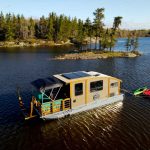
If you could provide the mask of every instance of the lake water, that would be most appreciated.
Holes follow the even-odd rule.
[[[140,51],[143,52],[143,56],[136,58],[114,58],[98,60],[66,60],[62,61],[52,60],[51,58],[65,51],[64,49],[71,50],[71,47],[64,48],[60,47],[54,48],[43,48],[1,49],[0,54],[0,150],[39,150],[68,149],[72,150],[97,149],[104,149],[108,150],[113,149],[118,150],[135,149],[146,150],[150,149],[150,100],[139,97],[135,98],[131,96],[126,96],[124,103],[120,102],[115,104],[74,115],[73,116],[55,121],[45,122],[26,123],[23,119],[18,104],[16,92],[16,87],[20,85],[23,98],[28,103],[31,92],[30,89],[31,89],[30,82],[38,78],[43,78],[54,74],[74,71],[83,70],[91,70],[114,76],[123,80],[122,88],[130,91],[141,86],[148,86],[150,89],[150,38],[140,38]],[[125,39],[120,39],[115,49],[123,50],[124,47]]]

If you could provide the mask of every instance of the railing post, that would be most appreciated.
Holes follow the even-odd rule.
[[[63,111],[65,107],[64,106],[64,99],[62,102],[62,109]]]
[[[71,100],[68,98],[67,98],[63,100],[62,103],[62,108],[63,112],[65,110],[71,109]]]
[[[110,78],[108,78],[108,97],[110,97]]]
[[[54,111],[54,107],[53,109],[54,105],[54,102],[52,102],[52,114]]]
[[[42,105],[43,103],[43,97],[44,95],[42,91],[42,93]]]

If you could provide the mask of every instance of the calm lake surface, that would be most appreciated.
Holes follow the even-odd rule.
[[[115,104],[74,115],[73,116],[55,121],[45,122],[26,123],[23,119],[23,117],[19,108],[16,92],[16,88],[19,84],[21,88],[21,93],[25,101],[29,101],[31,90],[30,82],[38,78],[43,78],[54,74],[74,71],[83,70],[91,70],[114,76],[123,80],[122,88],[131,91],[141,86],[148,86],[150,89],[150,38],[140,38],[140,51],[144,53],[141,57],[135,58],[116,58],[97,60],[65,60],[63,61],[51,60],[51,58],[65,51],[64,49],[71,50],[73,48],[64,48],[60,47],[54,48],[43,48],[1,49],[0,52],[0,150],[41,150],[66,149],[70,150],[89,149],[104,149],[108,150],[112,149],[119,150],[133,149],[140,150],[146,150],[150,149],[150,99],[146,99],[139,97],[135,98],[127,95],[124,101]],[[125,39],[119,39],[115,49],[124,50]]]

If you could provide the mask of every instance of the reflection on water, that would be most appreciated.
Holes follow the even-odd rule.
[[[40,52],[34,52],[30,53],[28,50],[22,49],[23,53],[18,52],[6,53],[1,51],[0,56],[0,150],[13,150],[20,149],[25,150],[38,149],[42,150],[51,149],[68,149],[72,150],[81,149],[107,149],[105,150],[116,149],[120,150],[127,149],[142,149],[140,150],[150,149],[150,122],[149,118],[150,114],[150,100],[139,97],[135,98],[131,96],[126,96],[124,102],[116,103],[102,108],[98,108],[90,111],[83,112],[79,114],[71,116],[67,118],[48,122],[43,122],[39,121],[35,122],[24,122],[17,101],[16,92],[16,88],[19,84],[26,104],[29,99],[31,92],[30,82],[38,78],[41,78],[58,73],[82,70],[91,70],[100,72],[120,78],[123,80],[122,88],[124,88],[130,91],[140,86],[147,85],[149,88],[150,82],[149,78],[150,74],[150,67],[149,62],[150,54],[146,53],[142,56],[138,58],[119,58],[100,60],[71,60],[61,61],[51,60],[49,59],[63,51],[52,50],[49,48],[39,48]]]

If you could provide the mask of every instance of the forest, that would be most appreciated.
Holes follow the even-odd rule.
[[[75,17],[73,18],[63,15],[57,15],[55,12],[49,13],[48,17],[43,16],[38,19],[35,19],[31,17],[30,18],[26,18],[22,15],[17,15],[9,13],[8,13],[4,15],[2,11],[0,14],[0,41],[20,41],[33,40],[40,39],[50,41],[54,43],[60,43],[69,41],[80,44],[87,43],[87,42],[91,43],[93,38],[94,40],[95,38],[95,47],[97,50],[97,43],[99,43],[99,49],[108,49],[109,47],[110,51],[115,44],[117,38],[120,37],[130,37],[145,36],[149,36],[150,32],[150,31],[140,30],[128,31],[130,30],[123,30],[119,29],[120,24],[121,26],[122,17],[120,16],[114,17],[114,21],[112,27],[113,28],[107,28],[104,23],[104,19],[105,17],[104,13],[105,9],[103,8],[97,8],[93,14],[93,21],[88,18],[84,21]],[[87,39],[88,36],[88,41]]]

